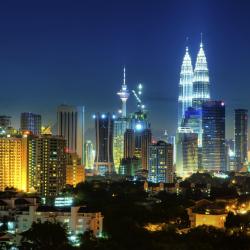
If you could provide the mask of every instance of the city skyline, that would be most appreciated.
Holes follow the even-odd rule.
[[[190,53],[194,55],[198,53],[201,31],[203,35],[203,42],[205,47],[211,81],[211,96],[215,99],[223,99],[226,104],[227,120],[226,125],[229,136],[233,139],[233,109],[238,108],[250,108],[247,99],[247,94],[249,77],[247,73],[247,59],[250,52],[248,42],[250,34],[242,25],[248,17],[247,12],[250,8],[249,4],[237,4],[230,1],[225,4],[212,1],[200,3],[192,0],[190,5],[183,3],[179,15],[171,15],[171,10],[175,10],[180,2],[168,3],[160,1],[151,7],[150,1],[144,1],[142,6],[139,2],[118,3],[110,1],[101,13],[102,2],[91,3],[87,1],[83,4],[78,3],[67,10],[65,2],[58,6],[52,4],[51,8],[57,8],[57,12],[49,13],[46,1],[43,5],[33,4],[20,6],[18,2],[13,8],[6,3],[2,5],[1,12],[8,11],[8,16],[2,13],[0,30],[1,34],[0,45],[0,79],[3,93],[11,93],[8,97],[2,95],[1,107],[0,111],[2,115],[9,115],[13,117],[14,126],[19,128],[19,117],[21,112],[34,112],[42,115],[45,124],[49,123],[56,124],[56,107],[63,103],[70,105],[84,105],[86,109],[86,133],[94,133],[94,123],[90,115],[98,111],[109,112],[116,112],[121,105],[117,92],[121,86],[123,66],[126,65],[126,80],[129,91],[133,90],[138,82],[142,82],[145,88],[144,97],[152,123],[153,133],[157,136],[167,128],[170,135],[176,132],[178,87],[180,67],[186,45],[186,37],[189,37],[188,45]],[[129,113],[136,109],[136,100],[131,96],[127,103]],[[221,9],[224,19],[218,23]],[[188,15],[195,12],[197,14],[191,18],[187,19]],[[14,93],[10,92],[14,86],[19,89]],[[36,92],[38,86],[41,90],[41,95]],[[217,33],[221,28],[225,33]],[[232,23],[233,29],[227,29]],[[95,16],[102,16],[96,21]],[[102,30],[102,40],[99,36]],[[242,33],[245,41],[240,37]],[[48,99],[45,106],[44,99]],[[241,67],[236,66],[241,62]],[[103,18],[105,22],[99,22]],[[171,119],[174,114],[175,120]]]

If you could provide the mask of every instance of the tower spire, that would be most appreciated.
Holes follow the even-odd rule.
[[[202,31],[200,35],[201,37],[200,48],[203,48],[203,36]]]
[[[127,88],[126,81],[126,69],[124,65],[123,72],[123,81],[121,89],[117,94],[118,94],[122,102],[122,117],[126,117],[126,102],[129,96],[129,92]]]

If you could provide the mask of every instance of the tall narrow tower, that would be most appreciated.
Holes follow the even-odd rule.
[[[186,52],[182,63],[180,77],[179,87],[178,108],[178,127],[181,127],[182,119],[184,118],[187,108],[192,106],[193,80],[193,69],[191,59],[189,52],[188,47],[186,47]]]
[[[126,117],[126,102],[129,96],[129,92],[127,88],[126,81],[126,70],[124,66],[123,73],[123,82],[121,90],[117,93],[119,95],[122,102],[122,117]]]
[[[193,104],[192,106],[196,109],[201,109],[202,105],[206,100],[207,102],[210,98],[210,90],[209,73],[208,71],[207,62],[203,47],[202,39],[201,38],[200,48],[197,57],[194,71],[193,84],[193,98],[192,102]]]

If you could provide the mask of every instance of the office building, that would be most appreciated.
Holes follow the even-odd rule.
[[[202,124],[203,134],[202,157],[202,165],[204,170],[211,171],[226,171],[225,160],[225,105],[223,101],[208,101],[203,104],[202,109]]]
[[[126,118],[120,117],[114,120],[114,127],[113,146],[113,154],[115,171],[118,173],[119,172],[119,168],[121,161],[121,160],[124,156],[124,136],[125,132],[128,127],[128,119]]]
[[[192,107],[193,84],[193,69],[191,59],[189,52],[188,47],[186,47],[186,52],[182,63],[180,76],[179,87],[178,108],[178,127],[180,127],[186,111],[188,107]]]
[[[151,144],[149,145],[148,154],[149,154],[148,161],[148,180],[155,183],[163,182],[164,183],[173,183],[173,145],[167,143],[163,141],[159,141],[155,144]]]
[[[72,153],[77,153],[78,157],[80,157],[82,165],[85,162],[84,157],[84,107],[82,106],[78,106],[60,105],[57,110],[57,135],[62,136],[63,136],[66,141],[66,146],[67,152]]]
[[[247,156],[248,148],[248,110],[244,109],[236,109],[235,112],[235,139],[235,154],[236,170],[239,171],[248,161],[248,154]]]
[[[2,115],[0,117],[0,127],[5,129],[11,126],[11,117],[10,116]]]
[[[194,173],[197,172],[198,168],[198,137],[197,133],[193,133],[192,129],[183,127],[182,127],[177,130],[176,144],[176,172],[178,176],[185,177],[189,176]]]
[[[124,158],[133,158],[135,150],[135,137],[134,130],[132,129],[128,129],[125,131],[124,138]]]
[[[142,169],[148,170],[148,159],[149,155],[148,154],[149,146],[152,142],[152,134],[151,129],[145,129],[141,134],[141,153]]]
[[[94,164],[95,154],[94,146],[92,142],[93,141],[87,140],[85,144],[85,168],[92,169],[94,168]]]
[[[24,131],[28,131],[30,132],[34,135],[40,135],[41,133],[41,126],[42,128],[41,119],[41,115],[28,112],[24,112],[26,113],[21,113],[21,131],[26,132]]]
[[[113,158],[113,136],[114,122],[115,116],[110,114],[111,113],[101,113],[103,114],[98,113],[94,116],[95,122],[96,144],[96,154],[95,158],[94,167],[96,174],[100,175],[104,175],[107,171],[109,173],[113,172],[114,163]]]

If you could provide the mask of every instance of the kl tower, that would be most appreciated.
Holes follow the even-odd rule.
[[[123,73],[123,82],[121,90],[117,93],[119,96],[122,102],[122,117],[125,118],[126,116],[126,102],[129,96],[129,94],[126,83],[126,71],[124,66]]]

